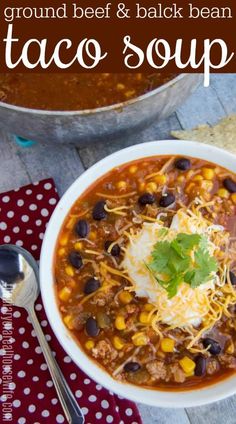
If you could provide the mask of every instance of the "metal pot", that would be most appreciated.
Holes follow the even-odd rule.
[[[64,143],[72,142],[81,145],[100,139],[108,140],[109,138],[127,135],[135,130],[143,129],[155,120],[159,121],[169,115],[194,91],[201,81],[202,76],[198,74],[182,74],[163,85],[137,98],[123,103],[96,109],[80,111],[48,111],[25,108],[12,105],[0,102],[0,124],[3,129],[16,135],[24,138],[36,141],[44,141]]]

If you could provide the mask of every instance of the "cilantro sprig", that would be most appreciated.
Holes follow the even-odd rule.
[[[209,281],[212,273],[217,271],[218,267],[216,259],[212,257],[207,249],[208,241],[204,235],[179,233],[176,238],[171,241],[158,241],[155,245],[151,255],[152,259],[150,263],[145,265],[160,285],[166,289],[169,298],[174,297],[177,293],[179,285],[184,282],[195,288]]]

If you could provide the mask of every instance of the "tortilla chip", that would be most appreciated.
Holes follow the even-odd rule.
[[[236,154],[236,115],[234,114],[226,117],[222,119],[214,126],[206,125],[208,124],[198,126],[192,130],[182,131],[172,131],[171,134],[174,138],[185,140],[190,140],[202,142],[206,144],[212,144],[218,147],[226,149]]]

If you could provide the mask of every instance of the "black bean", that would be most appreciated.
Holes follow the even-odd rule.
[[[84,289],[84,293],[87,295],[92,293],[96,291],[100,288],[101,284],[99,280],[94,278],[89,278],[85,284]]]
[[[95,337],[99,334],[100,330],[97,323],[96,319],[90,316],[86,322],[85,326],[86,332],[90,337]]]
[[[236,182],[234,181],[230,178],[226,178],[225,180],[224,178],[223,184],[226,189],[231,193],[235,193],[236,191]]]
[[[184,170],[183,171],[187,170],[191,167],[191,163],[189,159],[185,158],[181,158],[177,160],[176,159],[175,166],[176,168],[180,170]]]
[[[86,238],[89,232],[89,225],[87,221],[85,220],[79,220],[76,225],[76,233],[82,238]]]
[[[175,201],[175,196],[171,193],[167,193],[161,197],[159,201],[159,205],[162,207],[167,207],[174,203]]]
[[[153,204],[155,202],[155,198],[153,194],[149,193],[145,193],[139,197],[138,201],[140,205],[144,206],[148,204]]]
[[[120,255],[120,250],[121,252],[120,246],[117,244],[115,244],[112,248],[110,252],[109,252],[112,256],[117,257]],[[108,251],[108,250],[110,246],[113,242],[108,240],[108,241],[105,242],[104,246],[106,251]]]
[[[236,276],[231,270],[230,273],[230,280],[232,285],[235,286],[236,286]]]
[[[139,363],[135,362],[129,362],[125,364],[124,369],[127,372],[134,372],[138,371],[141,367]]]
[[[107,213],[104,208],[104,207],[106,204],[106,202],[102,200],[98,202],[97,202],[94,207],[93,210],[93,214],[92,212],[93,219],[99,221],[105,219],[107,215]]]
[[[206,358],[201,355],[198,355],[195,359],[196,366],[195,369],[195,375],[199,377],[205,375],[206,371]]]
[[[221,348],[220,344],[216,341],[210,338],[206,338],[204,339],[203,340],[203,344],[204,348],[208,348],[209,346],[208,352],[209,352],[213,355],[217,355],[221,352]]]
[[[79,252],[77,251],[73,251],[71,252],[70,252],[69,256],[69,260],[71,264],[74,268],[79,269],[82,267],[83,263],[82,257],[81,256]]]

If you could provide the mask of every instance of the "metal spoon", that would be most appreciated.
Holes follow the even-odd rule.
[[[83,414],[74,397],[52,353],[43,333],[34,309],[34,305],[39,293],[39,285],[38,266],[32,255],[23,248],[13,245],[2,245],[0,248],[0,296],[3,301],[26,309],[28,313],[37,336],[40,345],[43,352],[53,381],[64,412],[67,419],[70,424],[84,424],[84,419]]]

